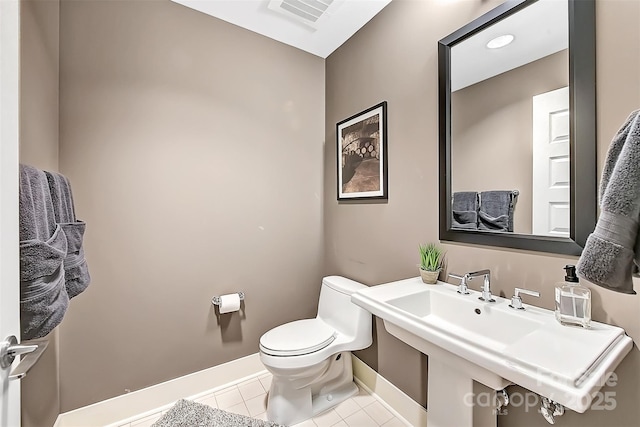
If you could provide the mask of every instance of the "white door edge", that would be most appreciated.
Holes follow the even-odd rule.
[[[0,237],[0,311],[0,342],[12,334],[20,338],[19,285],[18,177],[19,147],[19,60],[20,4],[18,0],[0,0]],[[0,425],[9,427],[20,426],[20,381],[8,381],[9,369],[0,370]]]

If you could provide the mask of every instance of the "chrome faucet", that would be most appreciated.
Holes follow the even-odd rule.
[[[468,290],[467,282],[469,278],[467,274],[463,275],[461,275],[454,273],[449,273],[448,277],[459,279],[460,281],[457,292],[464,295],[468,295],[470,293]]]
[[[460,280],[460,284],[458,287],[458,293],[463,294],[469,294],[468,287],[468,281],[475,277],[484,276],[484,281],[482,289],[482,296],[478,298],[483,301],[491,302],[495,302],[495,299],[493,299],[490,288],[490,270],[486,269],[473,272],[467,273],[463,275],[452,273],[449,274],[449,277],[456,278]]]
[[[511,299],[511,303],[509,307],[520,310],[524,310],[525,308],[522,303],[522,299],[520,294],[525,294],[536,297],[540,297],[540,293],[536,291],[529,290],[516,287],[514,291],[514,295]]]
[[[492,296],[490,288],[490,270],[485,268],[484,270],[480,270],[472,273],[468,273],[464,276],[468,276],[468,279],[472,279],[475,277],[483,276],[484,280],[482,288],[482,296],[478,298],[483,301],[490,302],[495,302],[495,300]]]

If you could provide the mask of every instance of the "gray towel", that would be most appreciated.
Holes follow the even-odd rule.
[[[72,192],[70,184],[66,177],[58,173],[45,171],[45,172],[52,201],[54,216],[57,223],[66,223],[75,222],[76,218]]]
[[[579,276],[602,287],[623,293],[634,294],[632,278],[633,264],[640,265],[640,236],[638,232],[638,223],[640,219],[640,110],[636,110],[629,116],[612,141],[608,151],[601,179],[599,194],[600,204],[600,213],[594,232],[589,236],[577,265],[577,272]]]
[[[478,229],[478,192],[454,192],[452,199],[452,228],[461,229]]]
[[[64,262],[65,280],[66,288],[69,298],[73,298],[85,290],[89,284],[91,279],[89,274],[82,244],[86,225],[83,221],[78,221],[76,218],[72,192],[70,184],[67,178],[60,174],[53,172],[45,172],[51,196],[55,220],[63,229],[67,239],[68,249]]]
[[[517,200],[518,191],[514,190],[508,191],[485,191],[480,193],[480,202],[478,215],[479,219],[478,225],[478,229],[485,230],[513,232],[513,219],[515,204]]]
[[[64,232],[55,220],[47,179],[44,172],[30,166],[20,165],[19,200],[20,267],[20,298],[22,339],[41,338],[53,330],[62,320],[67,309],[69,300],[65,286],[64,270],[62,265],[67,252],[67,240]]]

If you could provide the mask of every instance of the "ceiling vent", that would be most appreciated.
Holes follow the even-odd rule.
[[[318,29],[321,23],[330,16],[330,12],[334,10],[344,0],[271,0],[268,4],[268,8],[274,11],[294,19],[307,25],[314,29]]]

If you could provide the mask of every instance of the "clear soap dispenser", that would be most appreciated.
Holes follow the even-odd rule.
[[[578,326],[586,328],[590,328],[591,316],[591,293],[589,289],[579,284],[579,282],[574,265],[566,265],[564,268],[566,272],[565,281],[557,283],[555,290],[555,317],[561,324],[566,325]]]

